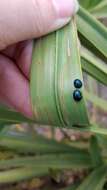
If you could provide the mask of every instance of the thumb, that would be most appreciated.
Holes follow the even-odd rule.
[[[0,50],[1,50],[14,43],[21,41],[38,37],[46,34],[61,27],[69,22],[71,17],[78,9],[78,5],[77,0],[25,0],[2,0],[4,1],[0,1]]]

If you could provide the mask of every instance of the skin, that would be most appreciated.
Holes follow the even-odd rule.
[[[32,39],[46,34],[59,28],[68,23],[71,17],[77,10],[76,1],[72,0],[42,0],[26,0],[26,4],[24,0],[4,0],[0,2],[0,102],[1,102],[13,108],[27,116],[32,118],[32,112],[30,98],[29,84],[30,80],[30,68],[32,57]]]

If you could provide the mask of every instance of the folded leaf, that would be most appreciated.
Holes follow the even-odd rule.
[[[71,22],[66,26],[58,31],[53,33],[38,40],[34,44],[33,59],[31,71],[31,84],[30,84],[32,104],[35,120],[38,123],[54,125],[59,126],[66,126],[70,127],[73,125],[77,125],[81,126],[88,125],[89,123],[85,105],[83,87],[80,90],[83,98],[78,102],[74,100],[73,94],[75,89],[74,84],[74,79],[79,79],[83,82],[80,60],[80,54],[78,44],[78,39],[75,18],[73,18]]]

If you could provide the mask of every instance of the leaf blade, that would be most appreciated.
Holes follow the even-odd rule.
[[[106,180],[107,173],[107,169],[106,166],[103,166],[99,167],[100,168],[94,170],[84,181],[79,187],[79,188],[76,189],[79,190],[87,190],[85,189],[89,190],[91,189],[92,190],[100,190],[102,189],[104,184]]]
[[[90,51],[82,46],[81,49],[81,62],[83,71],[87,72],[87,73],[100,82],[105,85],[107,85],[107,65],[104,61],[99,58],[94,54]]]
[[[80,7],[77,18],[77,23],[78,31],[89,41],[106,57],[107,57],[107,31],[106,27],[97,20],[89,13],[84,8]]]

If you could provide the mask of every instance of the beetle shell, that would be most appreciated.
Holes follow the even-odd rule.
[[[75,90],[73,94],[73,96],[74,100],[79,102],[82,98],[82,94],[79,90]]]
[[[75,89],[76,88],[81,88],[82,86],[82,81],[80,79],[76,79],[74,82]]]

